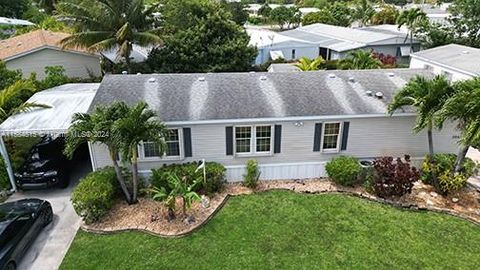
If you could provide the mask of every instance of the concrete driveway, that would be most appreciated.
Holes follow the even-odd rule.
[[[480,151],[471,147],[468,152],[467,155],[467,157],[469,157],[473,160],[480,163]],[[468,181],[468,183],[477,189],[480,189],[480,175],[478,175],[471,177]]]
[[[12,195],[8,200],[9,201],[27,198],[38,198],[48,200],[52,205],[54,216],[53,222],[44,229],[39,235],[24,256],[18,267],[19,270],[53,270],[58,269],[81,223],[80,219],[76,214],[70,201],[70,197],[73,187],[77,184],[79,179],[86,175],[90,171],[91,165],[79,163],[72,173],[72,178],[69,187],[65,189],[54,189],[19,192]]]

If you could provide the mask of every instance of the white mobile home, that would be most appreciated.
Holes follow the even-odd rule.
[[[227,169],[228,181],[241,181],[247,159],[257,159],[260,165],[263,179],[295,179],[325,176],[324,166],[333,156],[348,155],[368,159],[384,155],[399,156],[407,154],[420,160],[428,151],[426,136],[422,133],[415,134],[411,131],[416,117],[412,111],[401,111],[392,116],[386,115],[386,107],[393,94],[415,75],[434,76],[431,72],[424,69],[394,69],[388,70],[358,70],[280,73],[238,73],[182,74],[116,75],[106,76],[100,86],[89,110],[118,101],[124,101],[131,105],[144,100],[157,112],[159,117],[172,131],[172,135],[166,139],[167,145],[166,155],[160,158],[158,146],[150,142],[143,142],[139,147],[140,158],[139,167],[142,173],[148,174],[152,168],[157,168],[163,164],[180,163],[203,159],[222,163]],[[435,134],[435,147],[438,152],[456,153],[457,132],[452,125]],[[94,169],[111,165],[105,145],[90,145],[91,158]]]

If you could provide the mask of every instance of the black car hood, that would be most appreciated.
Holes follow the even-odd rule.
[[[43,171],[50,170],[52,166],[52,164],[53,162],[50,160],[37,160],[33,161],[27,161],[22,170],[21,174],[26,173],[45,172]]]

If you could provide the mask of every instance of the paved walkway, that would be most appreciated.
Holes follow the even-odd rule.
[[[9,201],[25,198],[41,198],[49,201],[52,205],[54,216],[53,222],[43,230],[26,253],[18,266],[18,270],[53,270],[58,269],[70,245],[74,238],[81,223],[80,219],[76,214],[71,204],[70,199],[71,191],[81,177],[88,173],[90,167],[85,164],[79,164],[78,168],[73,173],[72,180],[69,187],[65,189],[54,189],[19,192],[12,195],[8,200]]]
[[[475,161],[478,162],[480,162],[480,151],[477,150],[473,148],[470,148],[467,154],[467,157],[469,157]],[[468,183],[478,189],[480,189],[480,175],[476,175],[478,176],[471,177],[468,181]]]

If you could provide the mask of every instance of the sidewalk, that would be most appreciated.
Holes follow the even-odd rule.
[[[473,148],[470,148],[467,154],[467,158],[468,157],[475,161],[480,163],[480,151],[477,150]],[[480,175],[475,175],[477,176],[472,177],[468,180],[468,184],[469,184],[476,188],[476,189],[480,189]]]

